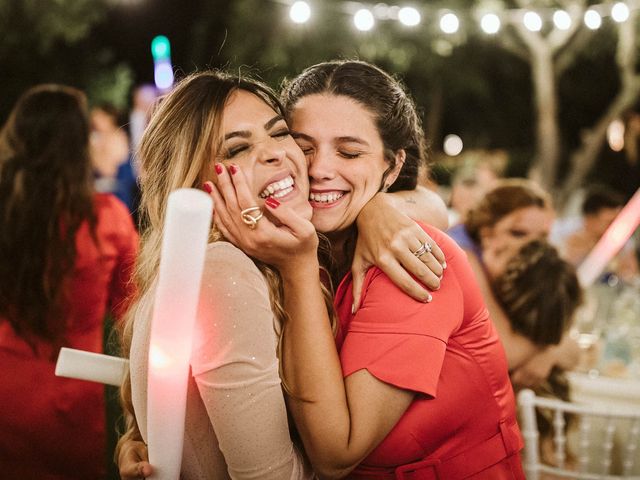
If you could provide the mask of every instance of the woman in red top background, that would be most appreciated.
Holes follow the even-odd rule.
[[[125,310],[132,291],[130,276],[137,252],[138,236],[127,208],[113,196],[95,193],[92,186],[92,171],[89,156],[89,126],[86,99],[82,91],[59,85],[42,85],[28,90],[18,101],[0,135],[0,365],[3,371],[0,386],[0,469],[3,477],[42,480],[104,478],[107,464],[104,386],[83,381],[54,377],[55,361],[61,346],[97,352],[102,352],[104,318],[109,311],[117,317]]]

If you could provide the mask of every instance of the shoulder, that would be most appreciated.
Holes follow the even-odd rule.
[[[137,232],[135,228],[131,214],[127,207],[123,202],[113,195],[108,193],[95,193],[94,200],[95,212],[100,230],[130,234],[137,236]]]
[[[221,288],[238,290],[257,289],[265,292],[267,288],[266,281],[262,273],[251,258],[241,250],[229,242],[223,241],[217,241],[208,245],[205,256],[205,266],[203,276],[209,285],[213,284]]]

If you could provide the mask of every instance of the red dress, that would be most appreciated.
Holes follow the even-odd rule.
[[[369,270],[364,283],[361,307],[354,317],[351,313],[351,276],[344,277],[336,296],[336,307],[342,324],[337,340],[344,377],[364,368],[381,381],[416,392],[414,401],[385,439],[352,473],[348,478],[429,480],[484,479],[524,479],[519,452],[523,445],[515,416],[515,400],[509,379],[505,353],[490,319],[465,253],[445,234],[431,227],[423,227],[444,252],[448,264],[440,289],[433,293],[433,301],[426,305],[403,294],[377,267]]]
[[[54,375],[55,361],[50,359],[53,348],[43,341],[38,346],[38,355],[15,333],[9,324],[0,317],[0,366],[2,373],[0,384],[0,477],[25,480],[100,479],[105,477],[107,464],[106,443],[105,394],[104,386],[96,383],[57,377]],[[77,256],[70,297],[65,308],[69,323],[66,346],[101,353],[103,342],[103,321],[107,311],[113,311],[118,316],[123,312],[132,293],[130,278],[138,247],[138,236],[127,208],[112,195],[96,194],[94,198],[97,218],[97,235],[100,251],[92,241],[87,222],[81,226],[76,235]]]

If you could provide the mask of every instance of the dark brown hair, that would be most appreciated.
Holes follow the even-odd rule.
[[[60,85],[41,85],[30,89],[20,97],[0,134],[0,314],[7,318],[16,333],[31,343],[37,338],[57,343],[62,340],[65,324],[63,308],[66,283],[73,270],[76,255],[75,234],[82,223],[88,219],[95,239],[95,216],[93,202],[92,173],[88,152],[89,126],[85,95],[77,89]]]
[[[559,257],[557,250],[547,242],[535,240],[523,246],[520,250],[507,264],[506,271],[493,282],[493,289],[498,300],[507,315],[514,330],[539,345],[547,345],[559,343],[564,333],[570,326],[575,311],[582,301],[582,291],[573,266]]]
[[[419,167],[425,163],[425,142],[423,128],[414,103],[401,82],[374,65],[362,61],[345,60],[320,63],[306,69],[292,80],[284,84],[281,97],[285,110],[290,113],[301,98],[309,95],[325,93],[349,97],[362,105],[375,116],[378,131],[383,141],[385,158],[390,165],[388,172],[395,166],[395,156],[401,150],[405,150],[406,158],[398,177],[394,183],[389,187],[388,191],[411,190],[417,186]]]
[[[474,208],[469,211],[464,223],[468,233],[475,242],[480,242],[480,232],[483,227],[492,227],[503,218],[513,212],[520,209],[533,206],[545,209],[552,209],[552,201],[550,195],[535,183],[529,180],[517,178],[499,180],[495,187],[490,190]]]

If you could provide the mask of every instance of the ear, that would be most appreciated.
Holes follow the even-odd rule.
[[[404,149],[399,149],[395,156],[395,165],[391,171],[388,174],[385,180],[383,190],[385,191],[395,182],[398,177],[406,158],[406,153]]]

